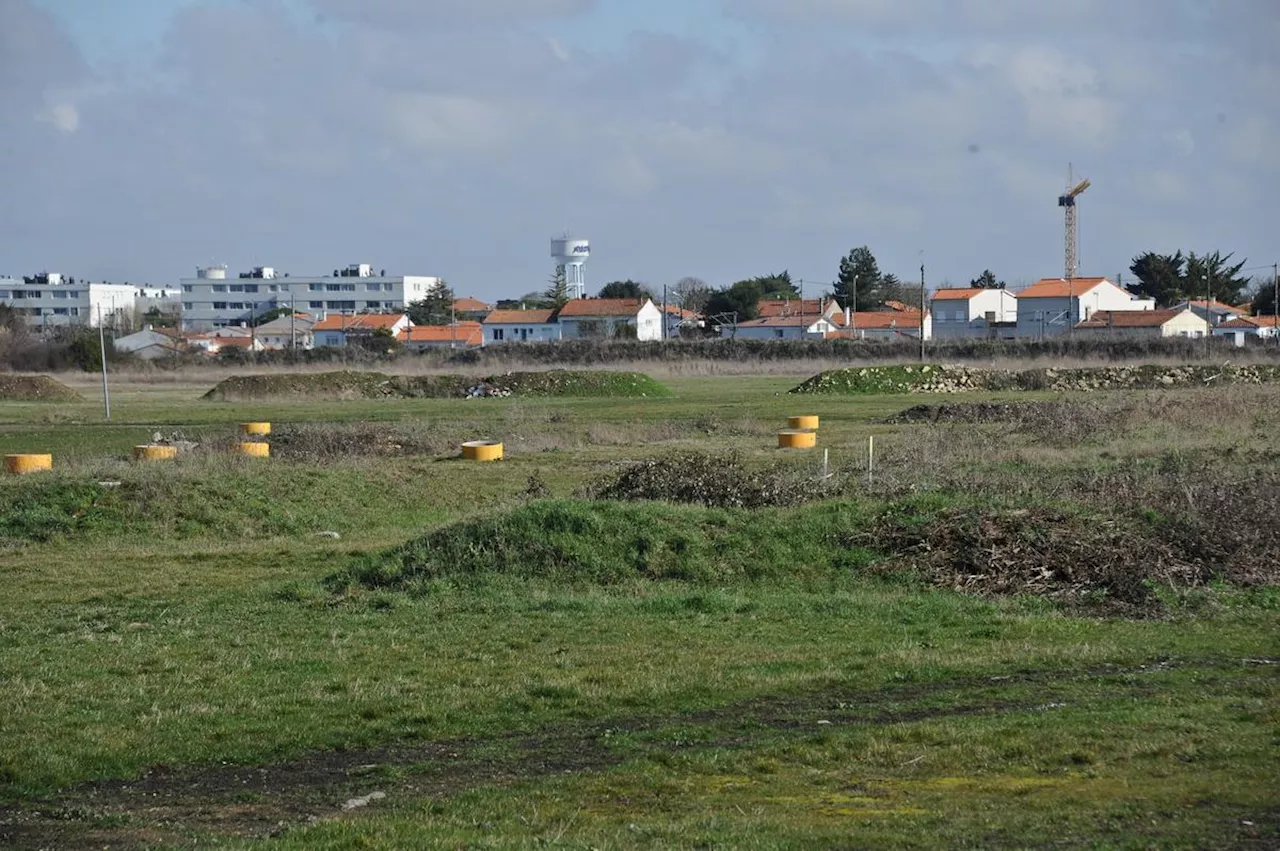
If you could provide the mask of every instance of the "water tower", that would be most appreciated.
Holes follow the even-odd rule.
[[[586,290],[583,267],[590,256],[590,245],[588,240],[574,239],[567,234],[561,238],[553,238],[551,242],[551,255],[556,265],[564,267],[568,295],[570,299],[582,298],[586,297]]]

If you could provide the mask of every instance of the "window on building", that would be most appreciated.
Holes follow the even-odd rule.
[[[784,329],[775,329],[774,334],[775,338],[784,338]]]
[[[332,284],[325,284],[325,290],[329,292],[337,292],[341,291],[341,285],[336,283]]]
[[[182,285],[182,292],[189,293],[193,292],[193,285]]]
[[[312,292],[323,291],[325,285],[318,283],[310,283],[308,289]]]
[[[313,309],[324,309],[324,301],[309,301],[309,307]]]
[[[275,293],[279,291],[279,285],[269,285],[269,292]],[[257,290],[255,286],[255,293]]]
[[[383,304],[379,301],[366,301],[366,307],[370,309],[381,309]]]
[[[212,309],[217,310],[227,310],[227,302],[216,302],[216,301],[212,303]]]
[[[365,291],[381,291],[382,284],[378,283],[370,283],[365,285]]]
[[[182,309],[185,311],[189,311],[193,309],[193,303],[189,302],[182,302]]]
[[[259,285],[244,285],[243,291],[246,293],[259,293]]]
[[[6,290],[0,290],[0,299],[6,299],[11,298],[10,291]]]
[[[63,307],[59,308],[53,308],[52,310],[54,315],[63,316],[68,316],[69,312],[68,308]]]
[[[212,285],[212,291],[216,293],[224,293],[228,291],[226,285]]]
[[[78,307],[71,307],[70,310],[70,316],[80,316],[80,311]]]
[[[79,299],[82,295],[81,291],[72,290],[68,292],[71,299]]]
[[[504,329],[495,328],[493,331],[493,341],[504,341]]]
[[[229,303],[228,308],[232,310],[242,310],[246,307],[245,303]]]
[[[342,292],[355,292],[356,288],[356,284],[341,284],[340,287]]]
[[[230,292],[237,293],[241,293],[245,291],[244,285],[230,285]]]
[[[64,300],[68,298],[67,292],[65,291],[54,290],[52,293],[52,298],[57,299]]]

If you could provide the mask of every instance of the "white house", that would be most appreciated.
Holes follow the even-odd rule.
[[[1257,316],[1241,316],[1223,322],[1212,329],[1212,335],[1232,338],[1237,346],[1244,346],[1249,339],[1264,340],[1276,339],[1280,334],[1280,326],[1278,326],[1278,317],[1274,315],[1261,315]]]
[[[846,313],[846,326],[827,337],[838,338],[890,341],[908,339],[919,340],[922,326],[925,341],[932,339],[934,326],[932,315],[925,312],[922,323],[919,311],[886,310],[882,311],[850,312]]]
[[[184,352],[184,345],[178,333],[161,329],[155,329],[150,324],[142,330],[113,340],[113,348],[117,351],[130,353],[145,360],[151,360],[175,356]]]
[[[134,285],[83,281],[65,277],[57,273],[41,273],[23,278],[0,278],[0,303],[7,304],[32,327],[78,325],[118,327],[133,322],[137,289]]]
[[[316,320],[307,314],[296,314],[292,316],[282,316],[257,326],[253,332],[267,350],[301,349],[305,350],[314,348],[313,326]]]
[[[824,339],[839,328],[830,320],[817,315],[802,316],[796,315],[765,317],[740,322],[736,326],[728,325],[719,326],[721,337],[732,337],[742,339]]]
[[[561,326],[555,322],[555,311],[550,309],[522,310],[495,309],[488,313],[483,322],[483,345],[517,342],[541,342],[561,340]]]
[[[1017,293],[1017,334],[1018,338],[1035,339],[1061,335],[1089,319],[1093,313],[1102,310],[1119,311],[1154,310],[1154,301],[1134,299],[1129,292],[1105,278],[1076,278],[1072,279],[1044,279]]]
[[[556,313],[555,320],[560,326],[563,339],[600,338],[614,338],[621,326],[627,325],[635,327],[635,339],[643,341],[661,340],[663,335],[663,321],[661,312],[651,299],[614,299],[585,298],[568,300]]]
[[[447,349],[477,348],[484,345],[484,334],[482,324],[474,321],[463,321],[448,325],[417,325],[401,333],[398,337],[408,350],[417,351],[440,348]]]
[[[370,264],[353,264],[330,275],[296,277],[279,275],[273,267],[258,267],[229,279],[225,265],[198,269],[196,277],[180,279],[183,330],[205,330],[249,321],[253,316],[281,307],[318,314],[322,312],[367,313],[402,313],[408,304],[422,299],[440,285],[440,278],[425,276],[387,276],[384,269],[376,274]]]
[[[1076,332],[1083,337],[1155,338],[1176,337],[1202,338],[1210,332],[1210,325],[1205,319],[1189,309],[1098,311],[1094,312],[1088,320],[1077,325]]]
[[[1240,308],[1229,305],[1215,299],[1192,299],[1183,301],[1172,306],[1173,309],[1189,309],[1208,321],[1215,326],[1234,319],[1248,316],[1248,311]]]
[[[413,326],[406,314],[359,314],[355,315],[337,315],[324,317],[311,327],[315,347],[325,347],[342,348],[348,345],[354,337],[367,338],[371,337],[380,331],[385,331],[394,338]]]
[[[985,338],[998,336],[1002,325],[1006,328],[1017,324],[1018,300],[1013,292],[1000,288],[943,288],[934,293],[931,304],[932,334],[934,339]]]

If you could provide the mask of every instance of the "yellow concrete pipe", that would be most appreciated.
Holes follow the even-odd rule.
[[[818,430],[819,426],[819,415],[802,415],[800,416],[793,416],[788,418],[788,425],[790,429],[799,430]]]
[[[778,447],[785,448],[807,449],[816,447],[816,433],[812,431],[791,429],[778,431]]]
[[[271,432],[271,422],[246,422],[240,424],[241,433],[248,436],[268,436]]]
[[[177,457],[178,452],[176,446],[149,444],[134,446],[132,452],[134,460],[141,461],[152,461],[171,460]]]
[[[504,448],[502,442],[486,441],[470,441],[462,444],[462,457],[467,460],[486,462],[490,461],[503,460]]]
[[[245,441],[237,444],[237,452],[242,455],[249,457],[260,458],[266,458],[270,456],[270,447],[268,443],[260,441]]]
[[[25,474],[52,469],[52,454],[10,454],[5,456],[5,470],[11,474]]]

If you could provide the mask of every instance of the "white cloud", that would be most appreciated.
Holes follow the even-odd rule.
[[[36,120],[51,125],[64,134],[71,134],[76,132],[80,125],[80,116],[79,111],[75,104],[65,100],[58,100],[48,104],[46,108],[36,115]]]

